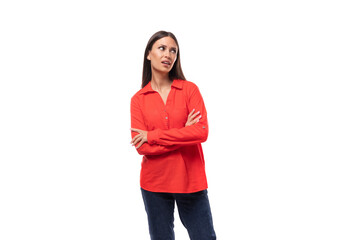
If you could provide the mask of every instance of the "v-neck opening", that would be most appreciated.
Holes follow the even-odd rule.
[[[152,88],[151,83],[152,82],[149,82],[150,84],[151,89],[156,92],[159,96],[161,100],[161,103],[162,101],[164,107],[166,107],[168,102],[168,100],[173,88],[172,86],[174,82],[174,80],[173,80],[170,86],[170,90],[166,98],[166,101],[164,101],[160,93]]]
[[[163,97],[161,95],[158,91],[155,91],[159,96],[161,100],[162,104],[163,102],[164,107],[166,107],[168,102],[169,97],[172,91],[172,87],[171,87],[169,92],[166,98],[166,101],[164,101]]]

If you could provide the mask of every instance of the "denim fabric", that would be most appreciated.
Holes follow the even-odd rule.
[[[216,236],[214,230],[210,206],[208,198],[208,192],[205,190],[193,193],[162,193],[152,192],[141,189],[145,207],[148,218],[149,229],[151,240],[175,240],[174,231],[174,204],[176,202],[181,222],[187,230],[191,240],[215,240]]]

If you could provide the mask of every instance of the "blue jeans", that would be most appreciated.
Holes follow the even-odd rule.
[[[152,192],[141,189],[144,203],[148,218],[149,229],[151,240],[175,240],[174,229],[174,203],[176,202],[181,222],[187,230],[191,240],[215,240],[216,236],[214,231],[211,211],[207,193],[207,190],[205,190],[193,193],[162,193]]]

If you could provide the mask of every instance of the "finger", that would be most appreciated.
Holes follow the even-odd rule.
[[[199,121],[202,116],[201,114],[200,116],[196,118],[196,122],[200,122]]]
[[[139,139],[137,141],[132,144],[132,146],[136,146],[136,145],[143,140]]]
[[[142,133],[146,131],[143,130],[134,128],[130,128],[132,132],[136,132],[141,134]]]
[[[142,130],[134,128],[131,128],[131,131],[135,131],[136,132],[141,133]]]
[[[142,140],[136,148],[137,149],[141,147],[143,145],[144,141]]]
[[[190,121],[194,119],[200,112],[199,110],[198,112],[194,113],[189,119]]]
[[[197,111],[197,112],[193,114],[194,119],[199,113],[200,115],[200,111]]]
[[[195,110],[194,108],[188,115],[188,119],[191,117]]]
[[[196,116],[200,113],[199,111],[195,114],[194,114],[191,120],[192,121],[196,120]]]
[[[131,143],[133,144],[137,139],[141,137],[141,135],[139,134],[137,135],[132,139]]]
[[[197,123],[198,121],[199,123],[199,121],[202,116],[201,115],[195,119],[191,121],[191,125],[193,125]]]
[[[139,137],[134,140],[132,145],[135,146],[138,142],[142,141],[142,136],[138,135]]]

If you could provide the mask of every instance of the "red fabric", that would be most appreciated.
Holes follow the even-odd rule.
[[[193,82],[182,80],[173,80],[170,91],[165,105],[159,93],[153,90],[150,83],[136,93],[131,100],[131,127],[148,131],[148,142],[143,144],[137,151],[140,155],[144,155],[141,166],[140,183],[141,187],[146,190],[156,192],[185,193],[189,193],[207,189],[207,183],[205,171],[205,163],[201,143],[207,140],[208,134],[208,129],[207,114],[203,99],[197,86]],[[193,110],[200,111],[201,117],[199,122],[191,126],[185,126],[188,115]],[[138,134],[132,131],[132,138]]]

